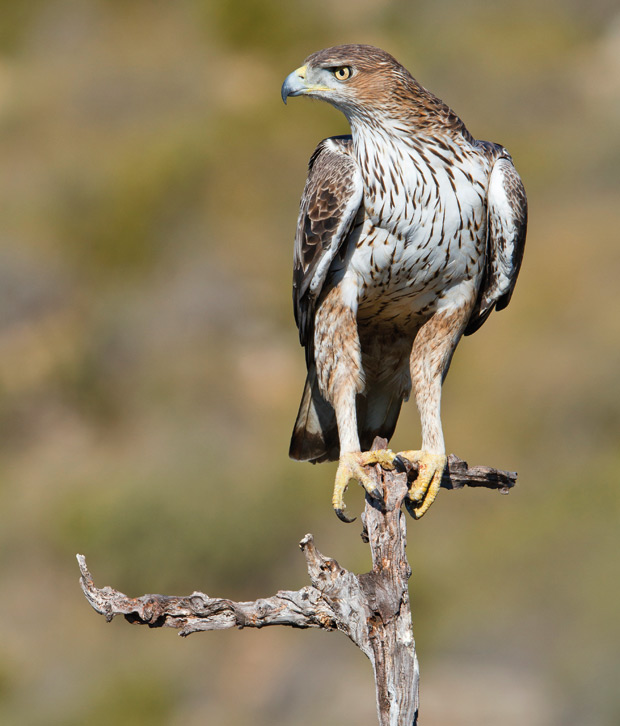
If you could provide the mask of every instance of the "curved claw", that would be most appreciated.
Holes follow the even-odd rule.
[[[393,461],[394,467],[398,473],[407,473],[406,460],[399,454],[395,456]]]
[[[428,510],[435,499],[440,488],[441,472],[438,474],[440,475],[434,474],[423,497],[416,502],[417,506],[414,509],[415,514],[413,515],[415,519],[420,519]]]
[[[393,453],[389,450],[378,450],[369,452],[346,452],[341,454],[333,490],[332,505],[338,517],[341,521],[349,523],[355,521],[355,518],[351,519],[345,513],[344,495],[351,481],[358,481],[370,497],[383,502],[383,493],[377,484],[375,477],[365,471],[365,467],[378,464],[386,468],[392,468]]]
[[[416,511],[414,504],[409,497],[405,497],[404,501],[405,507],[407,511],[414,520],[419,518]]]
[[[350,518],[345,513],[345,508],[333,508],[336,515],[342,522],[347,523],[353,523],[356,519],[356,517]]]
[[[405,502],[407,510],[415,520],[420,519],[428,510],[435,499],[440,488],[442,476],[447,462],[446,456],[442,454],[434,454],[424,451],[410,451],[401,453],[399,457],[418,464],[418,473],[416,478],[410,486]]]

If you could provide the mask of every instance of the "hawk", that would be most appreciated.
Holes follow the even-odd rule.
[[[510,302],[523,255],[527,222],[527,203],[524,187],[508,152],[501,145],[474,139],[454,111],[421,85],[388,53],[368,45],[340,45],[311,54],[282,84],[282,99],[301,95],[326,101],[346,115],[352,134],[324,139],[311,156],[295,237],[293,291],[295,318],[306,354],[307,378],[290,446],[290,457],[304,461],[339,460],[333,496],[335,513],[346,522],[344,493],[350,481],[358,480],[371,495],[377,494],[364,466],[377,462],[388,468],[402,465],[401,457],[418,464],[418,474],[408,493],[408,509],[417,519],[425,513],[436,497],[447,460],[440,416],[441,387],[460,337],[477,331],[494,309],[501,310]],[[422,449],[395,454],[390,450],[368,451],[376,435],[390,440],[402,406],[412,390],[421,416]]]

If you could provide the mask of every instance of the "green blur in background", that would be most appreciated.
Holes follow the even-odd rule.
[[[182,641],[174,632],[107,623],[86,604],[78,585],[77,551],[86,555],[97,585],[109,584],[131,595],[155,592],[251,599],[307,584],[298,540],[312,531],[321,550],[357,572],[371,566],[358,524],[344,526],[329,507],[335,466],[295,464],[286,455],[305,374],[290,302],[292,243],[307,161],[320,138],[348,131],[345,119],[330,107],[295,98],[284,108],[279,95],[281,82],[309,53],[336,43],[363,42],[384,47],[459,114],[475,137],[505,144],[529,191],[530,226],[524,264],[512,304],[460,345],[444,388],[443,422],[449,450],[474,463],[519,470],[519,487],[506,498],[488,491],[443,492],[425,519],[408,523],[414,629],[421,663],[421,712],[425,726],[616,726],[619,722],[620,389],[620,11],[613,1],[332,0],[181,0],[176,3],[108,0],[1,1],[0,43],[0,723],[24,726],[199,726],[297,726],[376,723],[371,666],[343,635],[281,629],[201,634]],[[419,445],[418,415],[412,402],[405,407],[393,443],[395,450]],[[350,510],[362,509],[361,491],[348,492]]]

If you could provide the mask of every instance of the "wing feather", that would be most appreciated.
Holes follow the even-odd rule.
[[[493,310],[502,310],[508,305],[514,289],[522,261],[525,243],[527,224],[527,200],[524,187],[507,151],[498,145],[492,145],[495,152],[496,158],[490,177],[488,194],[487,231],[487,244],[485,268],[476,303],[464,335],[469,335],[479,329]]]
[[[325,283],[330,266],[347,237],[362,201],[362,179],[357,163],[350,152],[352,145],[351,136],[327,138],[320,143],[310,159],[308,176],[301,201],[294,250],[293,295],[295,319],[298,326],[301,344],[306,347],[307,356],[312,357],[313,324],[317,301]]]

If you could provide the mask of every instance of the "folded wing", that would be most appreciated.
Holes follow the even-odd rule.
[[[523,185],[510,156],[502,147],[488,144],[495,151],[496,159],[491,173],[488,194],[487,247],[484,273],[477,300],[465,332],[467,336],[479,329],[493,310],[502,310],[508,305],[519,273],[524,250],[527,225],[527,199]]]
[[[355,160],[348,152],[352,143],[350,136],[328,138],[320,143],[310,159],[308,176],[302,196],[294,249],[293,298],[296,323],[299,329],[300,341],[305,348],[309,364],[313,355],[313,325],[317,301],[325,283],[330,266],[347,237],[362,201],[362,179]]]

